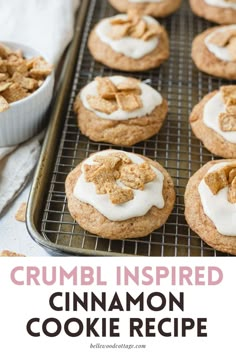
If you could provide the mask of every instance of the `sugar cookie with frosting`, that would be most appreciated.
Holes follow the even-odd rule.
[[[173,182],[167,171],[157,162],[149,159],[143,156],[118,150],[106,150],[90,155],[90,157],[79,164],[68,176],[66,180],[66,193],[68,201],[68,206],[70,213],[80,226],[91,233],[110,239],[121,239],[143,237],[160,227],[165,223],[173,208],[175,200],[175,194]]]
[[[204,18],[210,21],[215,22],[221,24],[234,24],[236,21],[236,0],[190,0],[190,5],[192,9],[192,10],[196,15]]]
[[[193,131],[197,138],[200,139],[205,147],[214,154],[226,158],[236,158],[236,86],[232,85],[227,86],[222,86],[220,89],[206,95],[194,108],[190,116],[190,123]]]
[[[190,179],[187,185],[185,195],[185,217],[191,229],[195,232],[209,245],[215,249],[224,252],[236,255],[236,160],[229,160],[222,160],[210,161],[196,172]]]
[[[228,26],[220,26],[211,28],[205,31],[196,37],[193,42],[192,49],[192,58],[194,62],[198,69],[204,72],[217,77],[225,78],[231,80],[236,80],[236,25],[230,25]]]
[[[131,9],[132,10],[136,10],[140,13],[144,15],[150,15],[154,17],[165,17],[171,14],[177,10],[180,6],[181,4],[181,0],[118,0],[120,1],[114,0],[109,0],[110,4],[117,10],[120,12],[126,12]]]
[[[74,109],[77,114],[78,124],[82,133],[94,141],[103,142],[108,142],[116,145],[131,146],[152,136],[159,131],[166,117],[168,108],[167,101],[155,90],[150,86],[136,79],[122,76],[114,76],[110,77],[98,77],[82,89],[75,100]]]
[[[169,56],[169,39],[166,31],[154,18],[147,16],[140,17],[137,13],[130,12],[132,13],[118,15],[101,20],[92,31],[88,40],[88,47],[93,57],[98,61],[111,68],[126,71],[143,71],[160,66],[163,62],[167,60]]]

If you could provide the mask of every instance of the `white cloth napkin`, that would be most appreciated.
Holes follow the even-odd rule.
[[[74,14],[79,5],[80,0],[0,0],[0,40],[18,42],[34,48],[43,54],[49,62],[55,64],[59,59],[65,48],[72,38],[74,27]]]
[[[65,49],[73,37],[75,12],[78,8],[80,0],[0,0],[0,42],[5,41],[18,42],[27,45],[36,49],[52,64],[56,65],[60,59]],[[37,162],[39,154],[40,148],[38,137],[29,141],[19,147],[4,148],[0,148],[0,213],[5,207],[17,194],[22,188]]]
[[[32,171],[39,156],[40,150],[40,144],[37,139],[33,139],[16,149],[14,153],[12,153],[4,158],[0,160],[0,213],[2,212],[6,205],[10,203],[22,188],[25,184]]]

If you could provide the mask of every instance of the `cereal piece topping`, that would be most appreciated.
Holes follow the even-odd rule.
[[[236,104],[234,105],[229,104],[231,105],[227,106],[227,112],[233,115],[236,115]]]
[[[125,92],[127,92],[136,94],[140,95],[141,94],[141,90],[139,85],[140,83],[140,81],[136,79],[132,78],[127,78],[121,82],[116,86],[118,91]]]
[[[93,182],[95,185],[97,194],[106,194],[106,187],[105,187],[107,183],[112,184],[116,181],[115,180],[119,178],[119,172],[114,168],[110,168],[104,164],[99,164],[101,165],[93,165],[95,166],[86,165],[84,166],[85,170],[85,175],[87,183],[88,182]]]
[[[85,180],[88,182],[92,182],[96,185],[96,194],[108,194],[110,201],[114,204],[122,204],[134,198],[134,194],[133,190],[136,189],[142,190],[145,188],[145,184],[153,181],[157,176],[147,161],[141,164],[135,164],[123,153],[112,153],[107,156],[95,156],[94,161],[98,163],[95,165],[84,165]]]
[[[118,185],[114,184],[110,185],[106,185],[106,190],[113,205],[114,204],[122,204],[131,200],[134,198],[134,194],[132,190],[133,189],[119,187]]]
[[[116,87],[109,78],[104,78],[98,77],[95,79],[97,83],[97,89],[100,96],[105,99],[114,99],[115,97],[115,93],[117,92],[117,88]]]
[[[124,37],[129,34],[129,30],[130,26],[129,24],[116,24],[118,25],[113,25],[110,33],[109,34],[110,38],[112,38],[114,40],[118,40]]]
[[[225,113],[221,113],[219,116],[220,129],[224,132],[229,132],[236,131],[236,114]]]
[[[131,162],[130,158],[124,153],[122,152],[114,152],[113,154],[112,152],[112,157],[115,156],[113,157],[118,157],[122,162],[122,164],[130,164]]]
[[[223,132],[229,132],[236,131],[236,85],[229,85],[227,86],[222,86],[220,89],[221,94],[226,108],[226,112],[224,113],[220,113],[219,118],[219,123],[220,127]]]
[[[127,19],[121,19],[119,18],[111,19],[110,24],[112,25],[112,29],[109,35],[113,40],[118,40],[127,36],[137,39],[141,39],[145,41],[149,40],[153,37],[158,37],[161,32],[161,26],[158,24],[148,24],[138,12],[132,12],[129,12]]]
[[[118,105],[117,105],[116,101],[112,100],[107,100],[102,98],[98,96],[89,96],[91,95],[87,96],[87,100],[90,106],[94,109],[98,111],[103,112],[107,114],[111,114],[112,113],[118,109]]]
[[[229,183],[232,183],[233,180],[235,176],[236,178],[236,168],[232,168],[229,173],[229,179],[228,177]]]
[[[0,95],[0,112],[2,112],[8,109],[9,107],[9,105],[5,98]]]
[[[235,104],[236,102],[236,85],[229,85],[227,86],[222,86],[220,87],[220,91],[221,93],[225,104],[227,105],[232,101],[230,100],[235,100]]]
[[[16,50],[14,51],[4,45],[0,44],[0,83],[1,103],[0,112],[10,107],[9,104],[13,102],[17,101],[26,97],[32,93],[40,87],[48,75],[52,72],[52,68],[42,57],[27,59],[24,58],[21,50]],[[3,98],[8,102],[8,106],[5,105],[6,104],[3,100]],[[8,107],[3,109],[3,102],[4,102],[4,107]]]
[[[155,36],[160,35],[161,31],[161,27],[157,24],[153,24],[151,25],[150,25],[148,30],[143,34],[142,38],[145,42],[146,41],[150,39]]]
[[[25,222],[26,218],[26,213],[27,203],[22,203],[15,216],[15,219],[18,221]]]
[[[228,185],[227,177],[225,172],[224,168],[223,168],[216,171],[209,173],[205,178],[205,182],[211,190],[214,195],[216,195],[220,190]]]
[[[104,165],[108,168],[115,169],[117,169],[123,163],[129,163],[131,162],[129,158],[127,157],[128,160],[125,159],[125,154],[123,158],[122,154],[121,153],[119,157],[119,155],[115,155],[115,153],[110,156],[95,156],[94,161]]]
[[[134,38],[143,38],[144,34],[147,33],[147,23],[142,19],[140,19],[137,24],[137,25],[132,27],[130,30],[130,36]]]
[[[110,21],[111,24],[114,25],[119,25],[132,24],[132,20],[128,18],[127,19],[117,18],[112,18]]]
[[[126,166],[121,166],[121,171],[120,180],[127,186],[134,189],[138,189],[143,190],[145,184],[152,181],[156,178],[156,174],[155,173],[147,162],[143,163],[139,165],[135,164],[130,164]]]
[[[228,201],[231,203],[236,203],[236,178],[235,176],[231,183],[228,191]]]
[[[119,109],[129,112],[136,110],[143,107],[143,104],[140,96],[142,92],[140,88],[140,81],[132,78],[126,78],[118,84],[116,85],[111,81],[109,77],[102,78],[100,77],[96,77],[98,96],[93,96],[89,95],[86,97],[89,105],[95,110],[108,114],[110,114]]]
[[[119,108],[123,110],[128,112],[136,110],[142,107],[142,102],[139,95],[131,94],[127,93],[118,93],[117,95],[116,93],[116,98],[118,105]]]
[[[229,187],[228,199],[230,203],[235,203],[236,201],[236,164],[231,164],[219,169],[219,170],[214,171],[207,174],[204,179],[205,182],[208,186],[213,194],[215,195],[222,189],[226,187]]]

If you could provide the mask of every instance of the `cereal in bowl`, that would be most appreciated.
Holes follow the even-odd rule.
[[[42,84],[48,75],[50,75],[52,71],[52,66],[46,62],[44,58],[40,57],[29,58],[25,58],[21,50],[12,50],[8,47],[0,43],[0,112],[6,111],[9,107],[9,104],[22,99],[28,96],[38,89]]]

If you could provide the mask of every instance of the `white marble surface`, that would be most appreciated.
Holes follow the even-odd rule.
[[[20,194],[10,207],[4,214],[0,216],[0,250],[8,250],[23,254],[26,256],[37,256],[41,257],[50,256],[50,254],[35,242],[33,240],[29,234],[26,228],[26,224],[24,222],[20,222],[15,219],[15,215],[22,202],[27,202],[30,189],[30,186],[27,186],[25,190]]]

